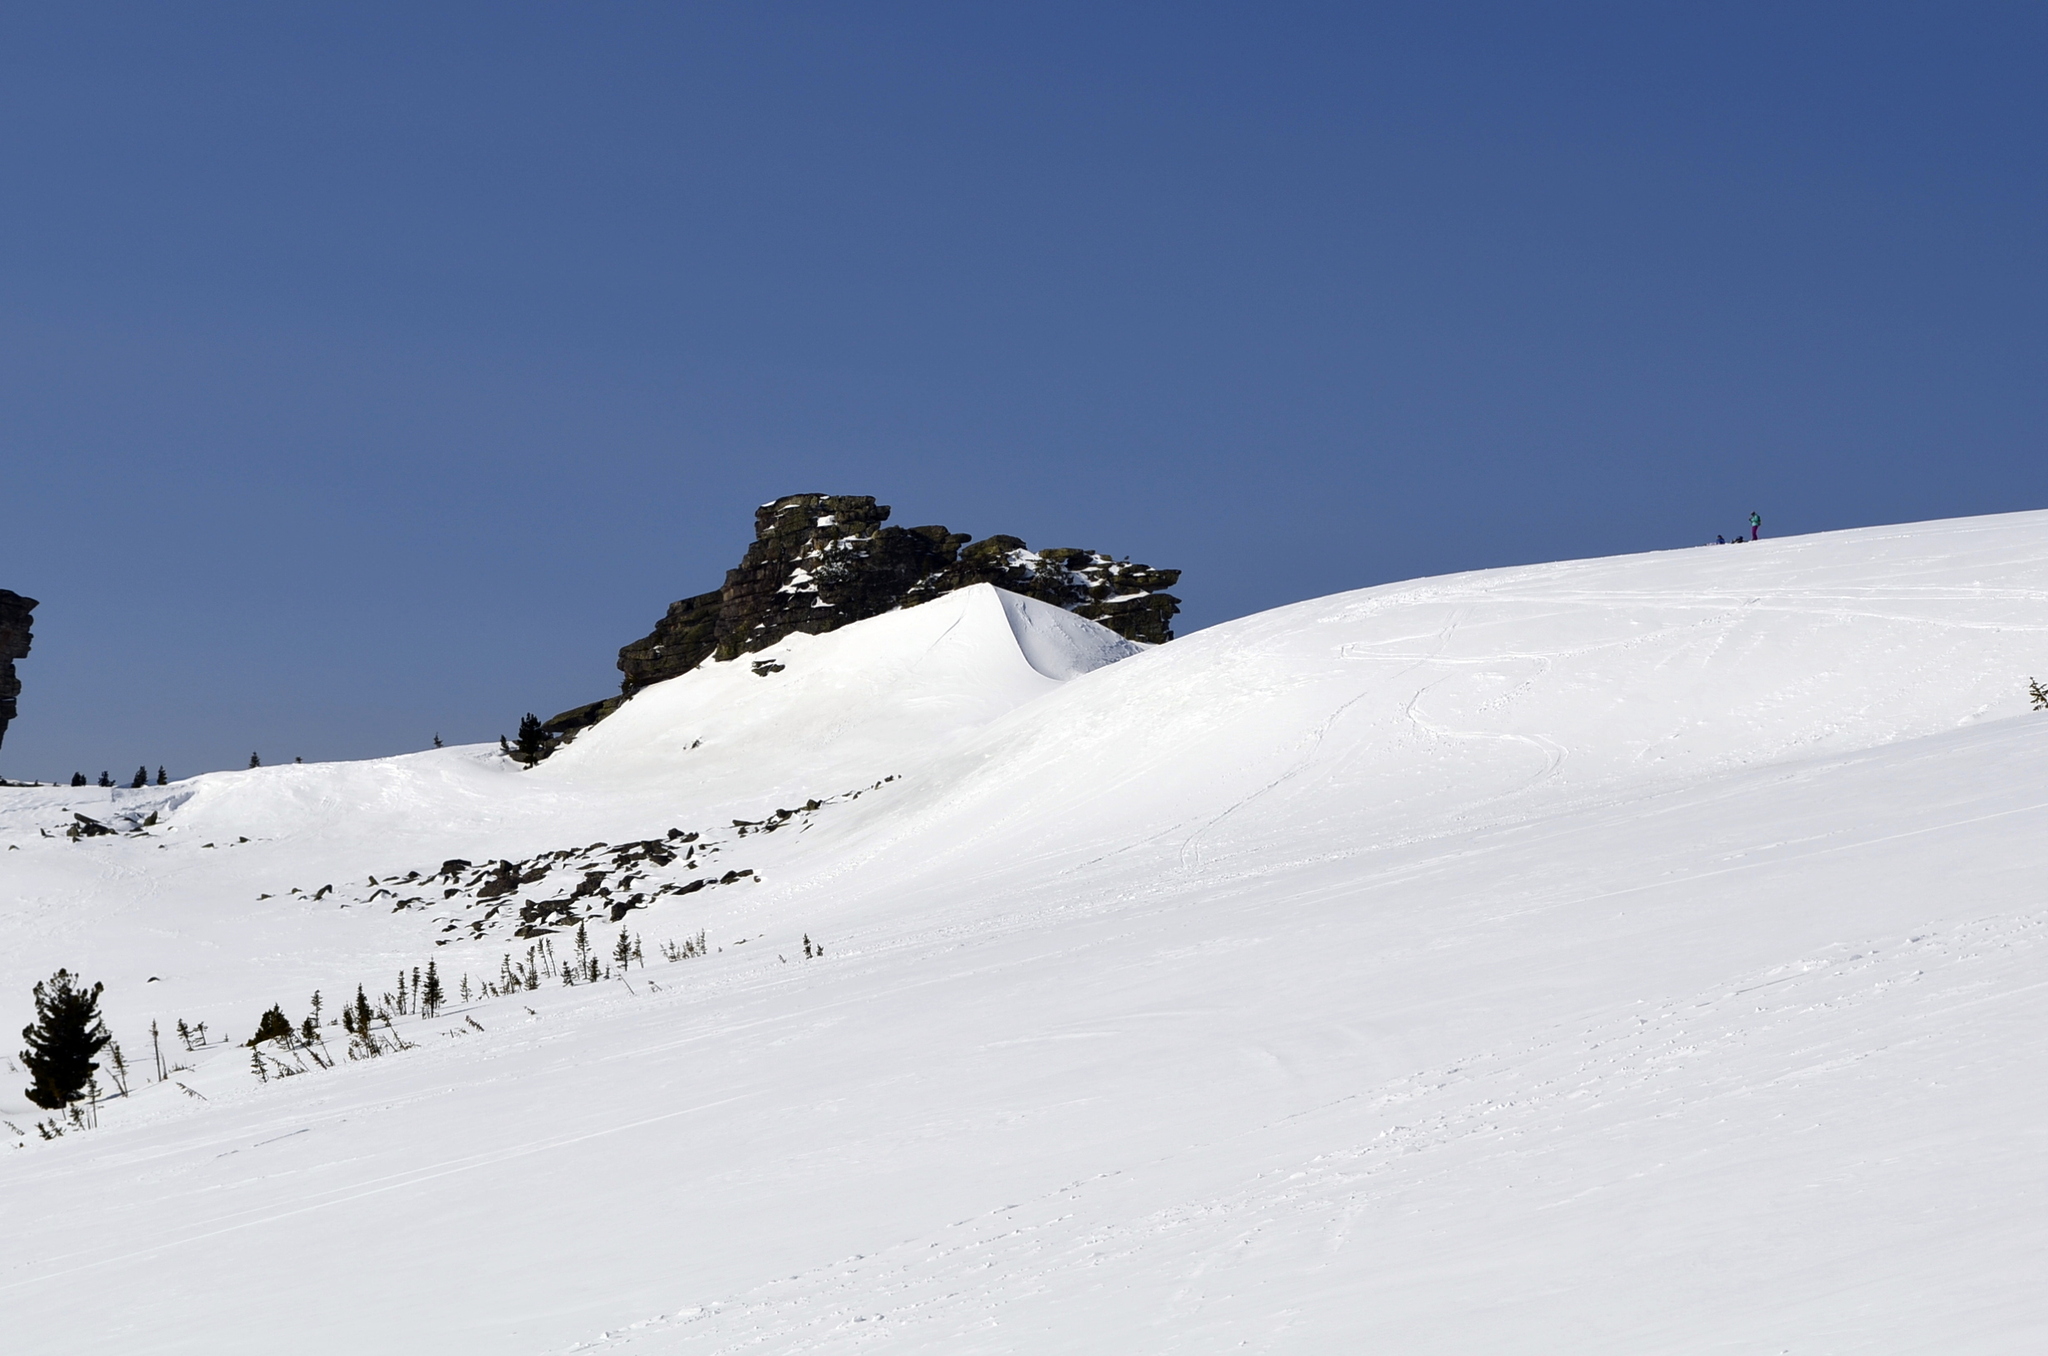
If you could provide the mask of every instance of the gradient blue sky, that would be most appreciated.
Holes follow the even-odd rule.
[[[2048,505],[2043,320],[2048,278],[2048,10],[2039,5],[487,5],[8,6],[0,27],[0,584],[43,600],[0,773],[17,778],[345,757],[484,738],[615,689],[614,651],[738,558],[757,503],[786,492],[873,493],[900,521],[1098,548],[1184,570],[1185,630],[1316,594],[1468,567],[1689,545],[1732,530],[1756,507],[1774,534]]]

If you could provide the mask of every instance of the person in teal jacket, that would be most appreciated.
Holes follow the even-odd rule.
[[[1757,512],[1753,511],[1749,516],[1749,523],[1751,530],[1751,540],[1754,541],[1758,539],[1761,521],[1760,516]]]

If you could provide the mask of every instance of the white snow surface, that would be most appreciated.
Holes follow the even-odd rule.
[[[485,747],[210,775],[158,789],[0,789],[0,1007],[27,1021],[29,985],[61,964],[106,983],[105,1010],[137,1076],[91,1128],[41,1140],[16,1066],[0,1086],[0,1168],[0,1347],[95,1352],[2033,1352],[2048,1342],[2048,899],[2042,893],[2048,716],[2028,710],[2027,676],[2048,673],[2048,513],[2026,513],[1425,579],[1304,602],[1144,649],[1060,610],[981,587],[660,683],[530,773]],[[240,1041],[273,1001],[294,1018],[433,958],[449,983],[496,976],[512,915],[441,895],[440,866],[676,837],[706,872],[752,871],[625,912],[647,955],[623,980],[536,989],[395,1019],[416,1049],[260,1083],[241,1045],[166,1046],[173,1079],[154,1081],[147,1026],[189,1019]],[[122,827],[156,825],[76,842],[57,834],[80,812]],[[668,963],[656,945],[704,930],[711,955]]]

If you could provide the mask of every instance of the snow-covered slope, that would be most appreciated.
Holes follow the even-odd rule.
[[[1297,604],[1141,653],[1073,616],[982,588],[657,685],[530,774],[480,749],[212,776],[149,792],[0,791],[0,1000],[62,963],[107,981],[110,1018],[134,1062],[151,1017],[247,1033],[257,1013],[425,963],[481,980],[526,944],[484,910],[591,878],[592,855],[499,899],[442,862],[687,840],[689,858],[596,873],[648,955],[624,982],[538,989],[397,1022],[419,1049],[262,1084],[235,1047],[174,1052],[190,1068],[101,1109],[102,1127],[1,1151],[0,1311],[20,1342],[112,1351],[570,1351],[2032,1351],[2048,1328],[2034,1273],[2048,1188],[2048,907],[2038,889],[2048,718],[2027,711],[2025,677],[2048,670],[2048,514],[2023,514],[1422,580]],[[147,836],[45,838],[72,818],[155,811]],[[665,963],[656,943],[704,929],[711,955]],[[0,1115],[28,1126],[16,1076],[0,1089]],[[686,895],[650,892],[688,869],[713,883]]]
[[[282,766],[208,775],[161,788],[0,790],[9,946],[0,961],[0,994],[20,991],[61,964],[106,980],[118,1031],[172,1008],[191,1021],[252,1023],[248,1000],[370,980],[422,960],[456,908],[394,910],[371,896],[406,871],[432,872],[448,859],[520,858],[555,849],[658,836],[673,828],[731,839],[734,818],[761,818],[784,806],[847,798],[951,747],[1001,714],[1058,688],[1057,678],[1089,672],[1138,649],[1092,621],[983,585],[823,636],[798,635],[739,661],[712,664],[643,691],[606,722],[528,773],[487,745],[355,763]],[[123,828],[156,813],[161,821],[140,835],[70,841],[63,835],[80,814]],[[758,839],[732,866],[780,859],[782,844]],[[402,891],[437,903],[446,884]],[[337,888],[314,909],[304,897],[326,886]]]

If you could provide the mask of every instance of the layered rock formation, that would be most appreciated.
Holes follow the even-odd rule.
[[[729,659],[766,648],[794,632],[820,633],[977,583],[987,583],[1073,611],[1138,642],[1157,643],[1172,639],[1171,622],[1180,600],[1163,591],[1177,582],[1180,573],[1122,561],[1092,550],[1057,548],[1033,552],[1017,537],[998,535],[978,541],[940,526],[885,527],[890,510],[869,496],[788,495],[756,510],[756,538],[721,589],[677,601],[650,635],[621,649],[618,665],[624,676],[620,696],[563,713],[545,725],[551,733],[566,734],[599,720],[639,688],[686,672],[709,658]]]
[[[30,614],[38,602],[0,588],[0,741],[4,741],[6,729],[17,712],[16,700],[21,690],[21,685],[15,673],[13,661],[26,656],[30,649]]]

